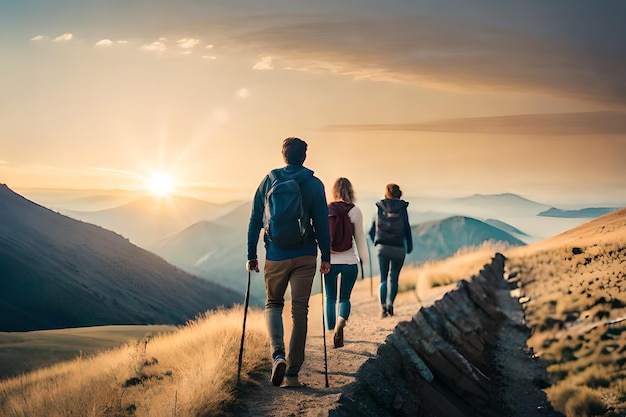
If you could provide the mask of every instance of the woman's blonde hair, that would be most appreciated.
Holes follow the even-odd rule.
[[[334,199],[339,200],[339,199],[348,203],[353,203],[355,199],[354,192],[351,182],[347,178],[341,177],[334,182],[332,191]]]
[[[391,183],[386,185],[385,198],[389,199],[394,198],[401,198],[402,196],[402,192],[397,184]]]

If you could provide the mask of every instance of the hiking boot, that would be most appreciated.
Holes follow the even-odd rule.
[[[339,348],[344,346],[344,337],[343,330],[345,326],[346,322],[346,321],[343,317],[339,317],[339,318],[335,327],[333,339],[334,345],[335,348]]]
[[[297,388],[298,387],[305,387],[305,385],[300,382],[298,378],[298,376],[285,376],[282,384],[281,387],[289,388],[293,387]]]
[[[274,360],[271,376],[271,381],[274,386],[280,386],[284,378],[287,364],[285,359],[281,356],[277,356]]]
[[[394,314],[393,306],[392,305],[388,305],[390,306],[387,306],[387,312],[389,316],[393,316]]]
[[[388,316],[388,313],[387,308],[384,304],[382,307],[382,312],[381,317],[384,318]]]

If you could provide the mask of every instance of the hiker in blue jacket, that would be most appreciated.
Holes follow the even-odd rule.
[[[318,246],[321,253],[320,273],[327,274],[330,270],[330,242],[327,201],[323,183],[313,175],[313,171],[303,166],[306,157],[307,143],[299,138],[291,137],[283,140],[282,153],[286,166],[282,168],[272,170],[261,182],[254,196],[248,230],[247,270],[259,272],[257,249],[260,231],[264,229],[264,241],[266,252],[264,271],[266,290],[265,314],[270,340],[270,345],[273,362],[271,380],[273,385],[299,386],[298,374],[304,361],[308,319],[308,307],[313,281],[316,271]],[[271,216],[281,211],[287,203],[281,202],[279,193],[273,193],[279,186],[275,184],[287,179],[295,179],[299,186],[302,210],[304,214],[301,228],[304,233],[300,243],[292,244],[280,244],[283,224],[273,222]],[[292,311],[293,324],[288,353],[285,348],[282,316],[284,304],[284,296],[289,283],[291,287]]]
[[[378,249],[378,253],[381,282],[379,290],[382,313],[382,317],[394,316],[393,304],[398,290],[399,275],[405,260],[406,254],[411,253],[413,248],[412,235],[407,210],[409,203],[401,199],[402,192],[397,184],[387,184],[385,192],[385,198],[375,203],[378,210],[369,232],[370,238]]]

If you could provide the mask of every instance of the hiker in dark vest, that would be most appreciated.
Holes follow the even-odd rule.
[[[349,317],[351,309],[350,296],[358,275],[358,266],[359,260],[365,263],[369,262],[369,258],[363,223],[363,216],[361,210],[354,203],[355,199],[352,184],[347,178],[338,178],[333,185],[332,194],[334,200],[329,205],[329,218],[331,234],[331,268],[329,273],[324,276],[326,303],[327,330],[334,329],[333,341],[335,349],[344,346],[344,328]],[[341,277],[338,291],[338,277]],[[337,296],[339,292],[339,300]]]
[[[318,246],[321,253],[320,273],[327,274],[330,270],[330,244],[327,202],[323,183],[313,175],[313,171],[303,166],[306,157],[307,143],[298,138],[291,137],[283,140],[282,153],[286,166],[271,171],[261,182],[254,196],[248,230],[247,270],[259,272],[257,249],[260,231],[263,227],[266,253],[264,272],[266,292],[265,314],[270,340],[270,345],[273,362],[271,381],[273,385],[299,386],[298,374],[304,361],[309,299],[316,270]],[[288,352],[285,348],[282,316],[284,304],[284,297],[288,284],[291,288],[293,325]]]
[[[397,184],[387,184],[384,198],[376,203],[378,211],[369,232],[371,238],[378,250],[381,282],[380,287],[380,301],[382,309],[382,317],[394,316],[393,304],[398,290],[399,275],[405,260],[406,254],[411,253],[413,246],[411,230],[408,218],[407,208],[409,203],[401,199],[402,192]]]

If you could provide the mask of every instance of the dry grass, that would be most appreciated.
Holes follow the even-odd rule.
[[[487,242],[477,247],[468,247],[462,248],[450,258],[443,260],[431,261],[417,267],[407,267],[402,270],[399,290],[410,290],[415,288],[440,287],[455,283],[463,279],[467,279],[478,272],[484,265],[490,263],[494,253],[499,252],[503,252],[509,247],[501,242]]]
[[[579,242],[575,245],[548,247],[544,246],[535,252],[514,250],[509,255],[509,267],[520,280],[522,296],[528,301],[524,303],[525,321],[532,332],[527,343],[544,362],[553,383],[546,391],[553,406],[568,417],[597,416],[618,416],[626,413],[626,319],[626,240],[621,238],[613,241]]]
[[[589,417],[605,415],[607,412],[607,407],[599,394],[586,386],[578,386],[571,383],[563,383],[548,390],[548,399],[555,408],[562,411],[569,417]]]
[[[243,312],[241,306],[233,309],[207,313],[174,332],[152,335],[117,349],[104,352],[88,358],[80,358],[0,382],[0,415],[7,417],[47,416],[51,417],[72,415],[89,417],[94,416],[217,416],[234,403]],[[248,373],[268,365],[268,343],[262,312],[251,308],[247,321],[242,382],[249,381]]]

